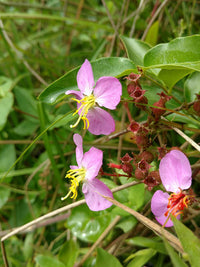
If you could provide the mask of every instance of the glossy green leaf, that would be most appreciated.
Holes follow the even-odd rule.
[[[122,267],[122,266],[118,259],[101,248],[97,248],[97,258],[95,267],[109,266],[110,267]]]
[[[155,46],[157,44],[158,36],[159,25],[159,21],[158,20],[154,22],[150,28],[145,39],[145,43],[146,42],[152,46]]]
[[[200,259],[200,239],[197,238],[189,228],[188,228],[173,216],[171,217],[174,224],[175,229],[179,239],[180,240],[184,250],[188,255],[189,259],[190,262],[192,267],[199,267]]]
[[[195,36],[183,37],[177,38],[168,43],[158,45],[149,50],[146,54],[144,58],[144,63],[145,69],[152,69],[156,68],[161,71],[158,71],[158,78],[164,82],[170,90],[173,86],[173,85],[185,76],[190,73],[194,71],[200,71],[200,35],[193,35]]]
[[[130,244],[136,246],[151,248],[163,254],[167,254],[164,244],[161,242],[160,238],[149,238],[137,236],[138,237],[134,237],[127,240],[128,244]]]
[[[166,239],[163,239],[164,241],[165,246],[170,257],[174,267],[187,267],[187,265],[185,263],[180,257],[174,250]]]
[[[55,258],[50,256],[38,255],[37,255],[35,259],[36,263],[41,267],[65,267],[65,264],[64,264]]]
[[[126,58],[101,58],[101,59],[91,62],[92,67],[95,81],[97,81],[100,77],[105,76],[121,77],[130,73],[134,71],[136,71],[136,67],[134,63],[128,59]],[[55,81],[51,84],[40,94],[39,99],[44,102],[49,103],[54,103],[58,100],[62,98],[67,90],[78,90],[77,86],[77,82],[76,79],[77,73],[80,67],[79,67],[70,71],[57,80]]]
[[[194,72],[187,78],[184,84],[184,92],[185,98],[187,102],[191,102],[195,100],[196,98],[196,94],[200,94],[200,73],[198,72]]]
[[[129,59],[131,59],[136,65],[143,66],[143,62],[144,56],[146,53],[151,47],[150,45],[142,41],[138,40],[134,38],[130,38],[123,36],[120,37],[124,45]]]
[[[126,266],[129,267],[143,267],[145,263],[147,263],[149,260],[150,259],[156,254],[156,251],[152,249],[143,249],[145,250],[140,250],[135,253],[130,255],[127,260],[133,258],[133,260]]]
[[[75,262],[78,255],[78,247],[77,242],[73,241],[74,240],[69,240],[63,245],[59,253],[58,259],[63,263],[65,264],[65,267],[73,267]]]
[[[94,212],[88,209],[87,205],[82,205],[73,209],[71,214],[67,221],[67,226],[76,237],[86,242],[95,242],[102,233],[107,227],[113,219],[113,217],[111,213],[107,210],[98,212]]]

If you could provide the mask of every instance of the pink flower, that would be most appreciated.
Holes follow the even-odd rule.
[[[62,200],[66,199],[71,193],[73,195],[70,197],[76,199],[77,195],[77,188],[80,182],[83,182],[82,191],[84,193],[86,202],[88,206],[91,210],[96,211],[103,210],[108,208],[113,204],[101,196],[102,195],[107,196],[113,198],[112,192],[110,190],[105,184],[96,178],[102,164],[103,156],[103,152],[95,147],[91,147],[89,151],[83,154],[82,137],[78,134],[74,134],[73,139],[76,146],[76,158],[78,166],[70,166],[71,169],[67,172],[66,178],[71,179],[71,184],[69,193],[65,196]]]
[[[187,194],[186,192],[181,190],[188,189],[191,185],[192,180],[192,176],[191,167],[189,161],[185,155],[181,151],[177,150],[172,150],[163,157],[160,163],[159,170],[160,175],[163,185],[167,191],[174,192],[169,195],[169,194],[160,190],[156,191],[153,196],[151,202],[151,209],[156,218],[158,222],[166,227],[170,227],[173,226],[173,222],[171,220],[169,216],[171,214],[177,217],[177,219],[180,219],[180,214],[182,214],[185,207],[187,208],[189,203],[192,196]]]
[[[104,107],[109,109],[114,110],[120,101],[122,93],[122,87],[120,82],[116,78],[104,76],[98,79],[95,85],[91,63],[86,59],[78,72],[77,77],[77,81],[78,87],[81,91],[69,90],[64,93],[67,94],[73,94],[76,98],[72,99],[77,102],[77,111],[73,114],[79,114],[79,117],[77,121],[74,125],[71,125],[71,127],[76,127],[82,118],[84,125],[84,129],[88,129],[92,134],[97,135],[103,134],[107,135],[115,130],[115,124],[114,120],[111,115],[100,107]]]

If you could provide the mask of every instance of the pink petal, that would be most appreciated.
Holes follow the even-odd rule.
[[[94,85],[95,85],[94,80],[93,74],[92,67],[89,61],[86,59],[84,63],[82,65],[78,72],[77,76],[77,80],[78,88],[80,89],[81,93],[88,96],[89,95],[92,93]]]
[[[76,146],[76,160],[80,169],[81,165],[81,164],[83,156],[83,142],[82,137],[78,134],[74,134],[73,139]]]
[[[95,178],[96,179],[94,179],[83,184],[82,190],[85,196],[85,199],[88,206],[92,211],[98,211],[103,210],[108,208],[113,204],[101,196],[102,195],[113,198],[112,192],[110,190],[104,183],[99,180]]]
[[[94,147],[91,147],[89,151],[85,153],[84,154],[82,161],[82,166],[87,170],[85,178],[89,180],[90,180],[96,177],[97,176],[100,169],[102,165],[103,161],[103,152],[100,150]]]
[[[93,108],[88,111],[87,118],[89,121],[89,127],[88,129],[92,134],[97,135],[103,134],[104,135],[108,135],[114,131],[115,129],[115,124],[114,120],[110,114],[104,110],[98,107],[94,107],[96,108]]]
[[[156,220],[162,225],[166,224],[165,225],[165,227],[169,227],[173,226],[173,223],[170,218],[168,220],[168,216],[166,216],[164,215],[167,210],[168,201],[169,195],[168,193],[164,193],[163,191],[159,190],[154,193],[154,194],[151,201],[151,208],[152,212],[155,216]],[[178,214],[177,219],[180,219],[180,215],[179,216]],[[167,219],[167,224],[166,222]]]
[[[100,105],[98,106],[102,106],[112,110],[115,109],[119,102],[122,94],[122,88],[121,84],[117,78],[111,77],[101,77],[97,82],[93,92],[95,97],[96,97],[96,102]]]
[[[191,167],[189,161],[185,155],[181,151],[177,150],[172,150],[163,157],[160,163],[159,170],[160,176],[163,184],[167,191],[175,192],[175,193],[180,191],[180,187],[182,189],[187,189],[191,186],[192,180],[191,174],[192,176]]]
[[[67,95],[71,94],[75,96],[77,100],[78,99],[79,100],[83,98],[83,96],[81,92],[79,91],[71,90],[69,90],[64,93]]]
[[[169,195],[168,193],[164,193],[163,191],[159,190],[157,190],[154,194],[151,201],[151,209],[153,214],[157,217],[159,217],[164,214],[167,210],[168,201]]]
[[[166,224],[165,223],[167,218],[167,217],[163,215],[159,217],[155,217],[158,222],[162,225],[164,225],[165,224],[165,227],[172,227],[173,225],[173,223],[170,218],[168,220]]]

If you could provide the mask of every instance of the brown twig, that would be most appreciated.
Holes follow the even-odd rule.
[[[139,221],[158,235],[162,237],[163,236],[165,237],[176,250],[182,253],[184,252],[181,244],[179,240],[179,239],[169,232],[162,227],[157,224],[153,222],[149,219],[136,211],[122,204],[114,199],[104,196],[102,196],[111,202],[115,205],[131,214]]]

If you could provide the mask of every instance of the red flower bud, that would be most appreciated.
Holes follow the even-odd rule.
[[[138,168],[136,168],[135,171],[135,178],[141,180],[143,180],[145,177],[145,173],[143,172]]]
[[[142,159],[149,163],[150,163],[154,160],[154,156],[151,152],[147,151],[143,151],[139,156],[141,160]]]
[[[158,95],[160,95],[160,99],[152,105],[158,107],[161,107],[159,108],[151,108],[152,111],[154,115],[156,121],[157,120],[161,117],[161,114],[162,116],[165,112],[165,103],[171,99],[172,97],[167,95],[162,92],[159,94],[158,92]]]
[[[133,160],[132,156],[131,158],[127,152],[121,159],[121,160],[123,164],[129,163]]]
[[[127,164],[122,164],[122,170],[130,176],[131,176],[132,170],[133,172],[133,166],[129,163],[125,163]]]

